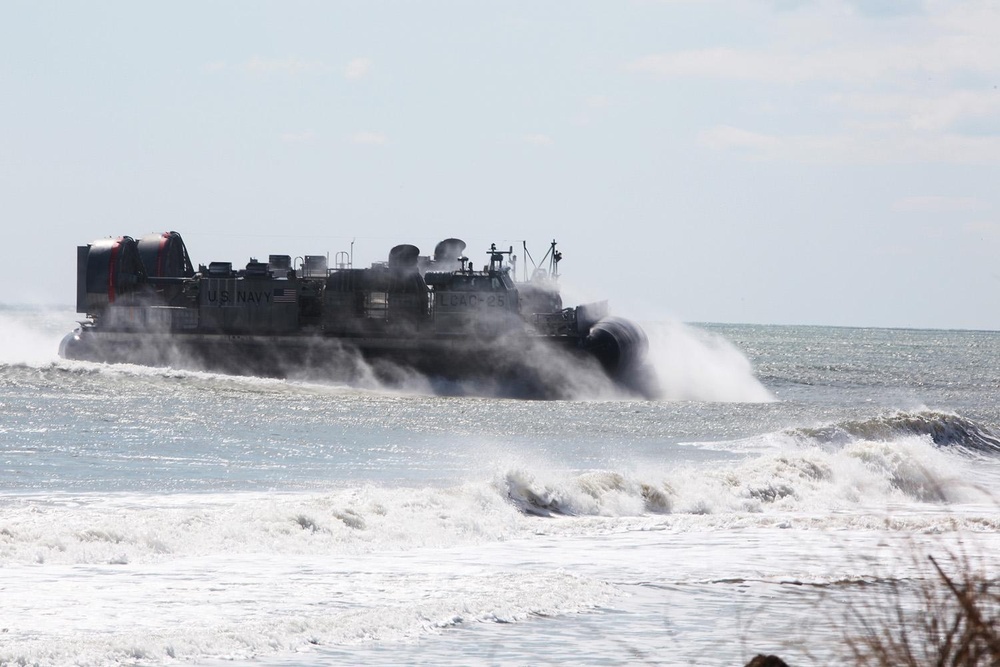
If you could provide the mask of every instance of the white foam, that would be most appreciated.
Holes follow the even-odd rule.
[[[367,486],[329,494],[257,494],[138,496],[69,496],[41,499],[30,496],[11,496],[0,505],[0,563],[105,564],[117,562],[152,563],[179,557],[265,552],[277,554],[310,554],[323,553],[362,554],[377,551],[449,546],[504,539],[516,534],[523,515],[484,483],[452,489],[389,489]]]
[[[962,479],[971,461],[935,448],[926,435],[885,442],[858,441],[837,451],[796,447],[703,466],[663,467],[637,462],[633,470],[571,472],[543,466],[509,465],[496,470],[491,479],[449,488],[386,488],[368,485],[322,493],[7,496],[0,501],[0,584],[6,613],[0,663],[134,664],[223,659],[245,661],[326,647],[415,640],[459,624],[518,622],[536,615],[563,615],[613,603],[628,582],[695,582],[731,578],[827,582],[850,576],[850,564],[834,566],[830,542],[855,536],[929,532],[932,537],[1000,534],[1000,520],[994,506],[974,506]],[[545,520],[520,511],[520,506],[557,512]],[[931,487],[941,487],[942,495],[926,495]]]
[[[87,665],[153,663],[212,659],[247,660],[283,652],[310,651],[313,647],[415,639],[463,623],[517,622],[533,615],[570,614],[604,604],[617,593],[606,583],[561,572],[515,571],[484,567],[438,553],[420,553],[409,556],[369,556],[362,562],[346,557],[217,557],[178,559],[161,566],[118,565],[95,568],[45,568],[44,573],[26,568],[5,568],[0,577],[5,596],[4,642],[0,648],[1,664],[66,664]],[[449,567],[441,567],[441,557],[448,557]]]

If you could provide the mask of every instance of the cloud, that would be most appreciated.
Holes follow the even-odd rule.
[[[662,78],[712,78],[790,85],[816,81],[860,85],[874,82],[899,83],[900,77],[913,82],[927,77],[966,73],[1000,75],[1000,13],[995,2],[983,0],[960,3],[928,2],[922,7],[893,8],[884,1],[879,7],[869,6],[870,0],[864,0],[867,12],[856,11],[857,2],[826,2],[804,3],[795,12],[761,12],[762,5],[736,3],[734,20],[753,21],[759,28],[754,32],[766,36],[756,48],[706,48],[646,54],[627,63],[627,70]],[[885,20],[893,20],[892,30],[887,30]]]
[[[571,117],[571,121],[574,125],[582,127],[588,126],[606,113],[613,103],[610,97],[602,95],[593,95],[584,99],[583,103],[584,109],[580,112]]]
[[[920,196],[913,196],[897,200],[892,204],[891,209],[897,212],[931,212],[935,213],[975,211],[987,208],[987,204],[980,199],[969,197]]]
[[[358,144],[369,145],[386,145],[388,142],[388,137],[384,133],[368,131],[359,131],[351,136],[351,141]]]
[[[203,70],[210,73],[219,73],[229,71],[240,71],[251,74],[258,75],[280,74],[293,75],[308,72],[325,72],[331,69],[328,65],[320,61],[309,61],[293,57],[281,59],[269,59],[255,56],[240,64],[232,65],[226,61],[222,60],[210,62],[203,65]]]
[[[920,135],[910,133],[807,135],[791,135],[787,136],[759,133],[731,126],[721,125],[703,131],[699,136],[700,143],[713,151],[731,153],[751,161],[780,161],[816,164],[901,164],[934,163],[984,165],[1000,165],[1000,136],[968,136],[948,133]]]
[[[279,136],[283,142],[290,143],[307,143],[312,142],[316,137],[314,130],[304,130],[306,131],[296,133],[292,132],[283,133]]]
[[[358,80],[367,76],[371,70],[372,66],[372,61],[367,58],[355,58],[349,62],[344,71],[344,76],[350,80]]]
[[[862,0],[825,0],[785,3],[783,11],[770,4],[736,0],[732,20],[757,26],[738,44],[645,54],[626,63],[626,70],[656,79],[739,82],[759,85],[725,88],[728,97],[747,95],[746,103],[715,107],[714,115],[723,122],[703,130],[698,139],[707,149],[749,160],[844,164],[911,164],[924,163],[1000,165],[1000,94],[995,87],[1000,77],[1000,7],[995,0],[971,0],[961,3],[931,0],[918,4],[908,0],[898,6],[883,0],[861,7]],[[753,125],[766,115],[769,129],[763,133]],[[787,130],[772,131],[774,119],[782,119]]]
[[[881,18],[905,16],[924,13],[924,8],[921,0],[849,0],[848,4],[855,8],[855,10],[867,16]]]
[[[321,72],[330,70],[329,66],[320,61],[308,61],[293,57],[281,59],[268,59],[255,56],[240,66],[243,70],[253,74],[272,74],[277,73],[289,75],[294,75],[307,72]]]
[[[525,135],[523,138],[526,143],[539,146],[552,146],[556,143],[549,135],[539,133]]]
[[[703,132],[700,137],[701,142],[709,148],[716,151],[746,150],[758,153],[762,155],[773,153],[781,149],[782,139],[778,137],[754,132],[730,126],[722,125]]]
[[[646,55],[628,63],[627,70],[653,75],[660,78],[717,78],[791,84],[805,80],[810,74],[802,61],[796,61],[782,54],[758,53],[727,48],[715,48]]]
[[[585,103],[588,108],[597,110],[600,109],[607,109],[612,105],[612,101],[610,97],[602,95],[594,95],[589,97],[585,101]]]
[[[850,84],[866,84],[901,76],[940,75],[962,72],[993,74],[1000,72],[1000,40],[970,37],[965,39],[941,39],[925,45],[880,46],[876,45],[852,46],[816,52],[773,52],[715,48],[646,55],[627,64],[627,70],[663,78],[713,78],[788,85],[817,81]]]
[[[936,95],[869,93],[850,93],[831,96],[830,101],[852,111],[887,118],[882,126],[918,130],[942,130],[950,128],[963,121],[973,119],[993,119],[1000,113],[1000,93],[993,89],[986,91],[955,90]]]
[[[961,227],[965,233],[980,238],[1000,239],[1000,222],[986,221],[978,221],[965,224]]]

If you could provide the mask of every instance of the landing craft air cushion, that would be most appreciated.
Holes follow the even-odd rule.
[[[470,383],[488,392],[538,397],[560,397],[578,394],[578,384],[599,377],[635,394],[649,395],[656,390],[645,362],[647,339],[639,325],[608,314],[607,301],[564,308],[558,285],[560,254],[553,240],[541,266],[518,282],[513,248],[498,250],[495,244],[487,251],[489,263],[479,269],[463,254],[467,244],[455,238],[440,242],[431,256],[422,256],[414,245],[395,245],[385,262],[354,269],[349,253],[338,253],[336,267],[330,269],[327,255],[269,256],[267,263],[252,259],[240,270],[228,262],[212,262],[194,269],[181,236],[175,231],[135,238],[126,236],[98,240],[77,249],[77,311],[87,317],[61,342],[60,355],[67,359],[204,369],[228,373],[327,378],[348,381],[371,371],[381,381],[402,381],[416,373],[468,389]]]

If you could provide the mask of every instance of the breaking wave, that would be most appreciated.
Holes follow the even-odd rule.
[[[627,469],[561,473],[536,467],[508,466],[496,470],[491,477],[453,487],[420,489],[369,485],[327,493],[258,493],[147,495],[12,495],[0,502],[0,564],[121,564],[155,562],[181,557],[264,552],[287,555],[330,554],[356,555],[421,548],[441,548],[525,538],[541,531],[585,535],[593,526],[552,519],[571,517],[610,521],[602,528],[620,530],[654,521],[663,525],[711,528],[772,524],[783,521],[819,521],[826,526],[885,521],[889,507],[931,502],[944,508],[961,503],[988,503],[989,513],[966,516],[969,530],[1000,530],[1000,518],[991,497],[972,481],[970,472],[978,463],[953,455],[922,436],[888,441],[859,440],[837,449],[808,448],[788,449],[706,466],[659,466],[652,462]],[[955,518],[924,513],[909,527],[920,530],[935,529]]]
[[[845,511],[844,517],[824,517],[830,522],[859,520],[852,512],[864,512],[866,522],[895,505],[930,503],[946,506],[965,503],[994,503],[995,499],[970,474],[969,460],[955,457],[917,436],[888,442],[858,441],[836,450],[789,448],[707,468],[683,467],[655,472],[655,464],[644,466],[641,473],[600,471],[571,476],[544,476],[518,468],[507,472],[497,484],[523,514],[538,516],[622,516],[667,515],[672,518],[713,517],[710,522],[773,522],[779,516]],[[989,523],[1000,528],[1000,519]]]
[[[515,469],[508,472],[497,481],[497,486],[521,512],[533,516],[580,515],[632,516],[648,513],[669,513],[672,507],[671,492],[668,485],[647,482],[616,472],[590,472],[552,483],[539,482],[534,475],[523,470]]]
[[[907,437],[928,437],[937,447],[950,448],[964,454],[1000,454],[1000,437],[987,427],[958,414],[935,411],[897,412],[878,416],[870,419],[844,422],[817,427],[792,429],[788,432],[792,437],[823,446],[841,446],[860,441],[873,441],[886,442]]]

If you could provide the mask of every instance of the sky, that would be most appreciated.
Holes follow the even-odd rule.
[[[103,237],[180,231],[195,264],[346,251],[353,245],[356,266],[385,259],[392,245],[412,242],[428,255],[440,239],[459,236],[484,263],[489,245],[527,247],[536,260],[558,240],[566,304],[608,298],[615,314],[642,320],[932,328],[1000,329],[1000,1],[876,0],[643,0],[471,2],[59,2],[0,1],[0,212],[4,224],[2,304],[74,304],[76,247]]]

